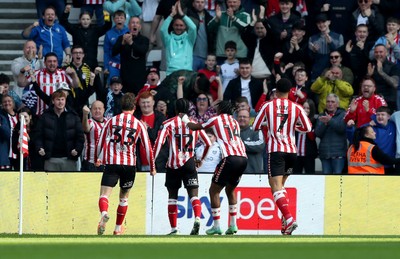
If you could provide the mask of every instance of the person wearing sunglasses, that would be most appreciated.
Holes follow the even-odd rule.
[[[336,51],[332,51],[329,56],[330,62],[330,66],[325,69],[321,75],[325,75],[326,71],[334,67],[339,67],[342,71],[342,79],[350,84],[353,84],[354,80],[354,76],[353,73],[349,67],[343,66],[342,61],[343,63],[343,58],[341,52],[334,50]]]
[[[372,5],[374,0],[358,0],[358,7],[352,14],[352,26],[355,30],[358,25],[363,24],[367,24],[369,33],[368,40],[375,41],[382,35],[384,35],[384,18],[376,6]]]

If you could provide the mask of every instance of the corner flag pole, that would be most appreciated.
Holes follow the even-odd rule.
[[[23,167],[24,152],[23,149],[23,139],[24,131],[25,119],[23,115],[20,115],[20,134],[19,139],[20,159],[20,169],[19,188],[19,235],[22,235],[23,217],[23,172],[24,174]]]

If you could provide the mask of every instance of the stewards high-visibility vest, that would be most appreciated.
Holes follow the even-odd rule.
[[[348,174],[384,174],[384,166],[372,157],[372,150],[375,145],[365,141],[360,141],[360,146],[359,150],[355,151],[353,145],[350,146],[347,153],[348,165]]]

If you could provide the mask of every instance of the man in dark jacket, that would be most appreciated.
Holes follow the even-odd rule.
[[[36,151],[45,159],[44,169],[47,171],[78,171],[77,161],[83,149],[84,141],[84,135],[81,123],[78,114],[65,108],[67,94],[62,90],[58,90],[52,94],[52,100],[53,106],[46,110],[39,119],[37,125],[37,134],[35,138]]]

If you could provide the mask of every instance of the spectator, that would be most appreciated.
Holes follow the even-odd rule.
[[[192,70],[193,64],[193,49],[197,36],[196,26],[190,18],[183,13],[180,0],[172,8],[171,14],[164,22],[160,30],[162,39],[166,52],[166,74],[168,75],[177,70]],[[172,22],[172,31],[169,31],[169,27]],[[174,17],[178,14],[181,17]]]
[[[139,91],[146,81],[145,77],[146,71],[146,55],[149,48],[149,39],[144,36],[140,33],[141,29],[141,20],[137,17],[131,17],[128,26],[129,32],[119,36],[117,40],[113,46],[112,53],[113,56],[120,56],[121,64],[121,69],[120,71],[122,82],[124,86],[124,92],[131,92],[137,95]]]
[[[165,100],[159,99],[156,103],[156,105],[155,110],[163,114],[165,118],[168,118],[167,109],[167,102]]]
[[[328,18],[326,14],[319,14],[315,18],[319,33],[312,35],[309,39],[309,48],[312,61],[313,64],[311,72],[311,81],[314,82],[317,77],[322,73],[323,69],[329,65],[329,53],[334,50],[335,50],[343,45],[343,36],[337,33],[330,30],[330,26],[331,22]]]
[[[223,95],[223,99],[229,101],[234,105],[235,100],[240,96],[244,96],[248,99],[251,110],[254,110],[255,107],[259,98],[263,92],[263,84],[260,80],[256,79],[251,76],[252,67],[249,59],[244,59],[240,61],[239,70],[239,74],[240,76],[230,81]]]
[[[379,11],[377,7],[373,5],[373,0],[358,0],[358,7],[352,14],[352,22],[354,30],[358,25],[363,24],[367,24],[369,33],[368,36],[368,41],[376,41],[380,36],[384,34],[384,18]]]
[[[294,6],[292,0],[279,0],[279,6],[280,12],[268,18],[268,23],[271,29],[272,38],[274,43],[274,49],[278,52],[282,51],[282,47],[292,34],[292,27],[294,23],[300,20],[300,17],[296,14],[291,12],[291,8]]]
[[[400,7],[400,1],[398,0],[373,0],[373,5],[374,3],[376,7],[377,6],[380,11],[380,12],[384,18],[392,17],[394,16],[398,17],[399,15],[398,11]]]
[[[161,47],[161,43],[158,39],[158,35],[162,36],[158,33],[159,29],[159,26],[162,20],[162,19],[166,20],[169,16],[171,14],[172,8],[176,3],[176,1],[172,0],[160,0],[158,4],[154,18],[151,25],[150,36],[150,43],[154,46]],[[165,50],[165,45],[163,48],[164,52]],[[161,55],[164,57],[165,53],[164,55]]]
[[[395,111],[391,116],[391,120],[395,123],[396,127],[396,158],[400,158],[400,111]]]
[[[126,34],[129,30],[125,25],[126,18],[126,14],[122,11],[117,10],[113,15],[113,20],[115,25],[105,34],[104,41],[104,74],[109,77],[107,81],[109,83],[111,78],[115,76],[120,76],[120,70],[121,64],[120,59],[120,55],[113,56],[112,50],[114,45],[116,42],[119,36]]]
[[[388,106],[391,110],[397,110],[397,88],[399,84],[400,70],[398,66],[387,59],[387,50],[385,46],[380,44],[375,46],[374,53],[374,60],[368,64],[368,75],[375,79],[377,92],[383,96],[387,102]]]
[[[8,141],[7,140],[8,145],[8,149],[6,152],[8,155],[10,166],[11,169],[15,170],[18,166],[19,161],[17,159],[17,154],[13,152],[12,147],[12,137],[13,131],[18,121],[18,115],[15,108],[15,103],[12,97],[8,95],[2,95],[1,102],[1,108],[0,113],[7,119],[6,126],[9,127],[10,131],[10,135]]]
[[[84,143],[84,135],[81,122],[78,115],[73,111],[65,109],[67,95],[60,89],[52,93],[52,98],[53,106],[46,110],[39,119],[37,125],[37,134],[35,138],[35,144],[36,150],[45,160],[44,169],[47,171],[78,171],[77,161],[83,149]]]
[[[268,33],[267,28],[269,28],[267,20],[260,19],[264,17],[264,8],[260,6],[260,12],[258,18],[253,9],[252,16],[252,21],[249,26],[246,27],[242,35],[242,38],[248,49],[247,57],[252,61],[252,76],[258,79],[269,79],[271,75],[273,52],[273,47],[271,37]]]
[[[338,67],[341,69],[342,73],[342,80],[345,81],[351,85],[353,84],[354,78],[353,73],[349,67],[343,66],[342,61],[343,60],[341,52],[334,50],[336,51],[332,51],[329,56],[330,60],[330,66],[325,69],[322,73],[321,75],[325,75],[326,72],[330,69],[334,67]]]
[[[356,126],[358,128],[365,124],[370,122],[372,115],[376,114],[377,109],[382,106],[387,106],[385,99],[379,95],[375,94],[376,88],[375,81],[370,77],[365,77],[361,82],[361,95],[354,99],[352,101],[350,104],[344,119],[348,127]]]
[[[103,9],[109,13],[110,15],[114,17],[117,12],[121,11],[125,13],[125,18],[124,23],[125,23],[130,20],[131,17],[138,17],[142,12],[142,11],[137,1],[116,0],[106,0],[103,4]],[[114,24],[116,25],[117,23],[114,19]]]
[[[59,19],[62,15],[63,10],[64,11],[66,1],[64,0],[35,0],[36,7],[37,11],[37,16],[39,20],[48,7],[51,7],[53,10],[54,8],[55,13]]]
[[[35,80],[40,88],[46,95],[50,95],[59,88],[63,83],[67,83],[71,88],[75,88],[79,86],[80,82],[75,70],[71,68],[67,68],[65,71],[56,67],[58,63],[56,54],[52,52],[46,54],[44,60],[45,68],[39,70],[33,71],[30,65],[26,66],[20,70],[19,78],[18,79],[20,87],[25,87],[32,82],[32,78],[31,74],[34,75]],[[44,100],[39,99],[37,104],[36,115],[41,115],[44,110],[48,108],[44,101]],[[29,70],[28,79],[26,76]]]
[[[232,79],[237,78],[238,74],[239,66],[239,61],[236,57],[236,53],[237,51],[236,47],[236,43],[232,41],[227,41],[225,44],[225,49],[226,59],[222,65],[221,64],[220,73],[221,77],[223,86],[223,93],[224,93],[228,84]]]
[[[283,46],[283,57],[282,61],[287,64],[290,63],[296,64],[294,63],[303,62],[306,66],[308,72],[311,66],[308,53],[308,39],[306,36],[306,28],[303,21],[299,20],[293,24],[292,29],[291,37],[286,40]]]
[[[160,80],[160,76],[158,68],[154,67],[150,67],[146,72],[147,76],[147,81],[144,85],[140,90],[138,94],[138,95],[144,91],[150,91],[150,93],[154,96],[156,96],[158,87],[159,86],[161,82]]]
[[[199,70],[203,68],[207,57],[207,54],[213,52],[214,48],[214,36],[209,33],[207,25],[211,20],[213,18],[208,12],[205,8],[205,0],[193,0],[191,6],[187,10],[187,16],[191,18],[197,28],[197,35],[193,51],[193,71]]]
[[[20,97],[19,97],[17,93],[10,89],[10,78],[6,75],[3,73],[1,73],[0,76],[0,100],[2,97],[2,95],[7,95],[11,96],[15,104],[16,109],[18,109],[22,106],[22,102]]]
[[[0,171],[10,170],[11,166],[9,156],[10,141],[11,135],[11,130],[7,116],[0,112]]]
[[[63,57],[63,50],[66,55],[65,63],[69,63],[71,58],[71,54],[70,45],[66,32],[63,26],[56,22],[56,18],[55,9],[50,6],[45,9],[43,13],[43,17],[39,21],[35,21],[34,23],[23,30],[22,35],[23,39],[30,39],[34,40],[37,46],[43,45],[43,55],[52,52],[56,53],[59,67],[62,65]]]
[[[396,168],[400,162],[399,158],[395,159],[387,155],[375,144],[376,136],[375,132],[371,126],[368,125],[357,129],[354,135],[353,145],[350,146],[347,152],[348,168],[348,174],[385,174],[383,163],[388,164],[396,164]],[[396,174],[398,170],[396,169]]]
[[[321,113],[324,111],[326,103],[326,97],[331,93],[336,94],[340,99],[340,108],[347,109],[349,105],[350,99],[353,93],[353,89],[351,85],[347,82],[342,80],[342,70],[338,67],[333,67],[326,72],[324,76],[318,77],[316,81],[311,85],[311,89],[314,93],[318,94],[319,98],[318,112]]]
[[[241,38],[241,34],[244,29],[250,24],[251,18],[249,14],[245,12],[243,8],[241,8],[241,0],[227,0],[226,3],[227,8],[226,11],[221,11],[221,7],[217,4],[216,11],[216,15],[207,25],[210,31],[216,33],[216,55],[221,61],[224,56],[225,43],[229,41],[236,42],[237,46],[237,58],[245,58],[247,55],[247,48]]]
[[[315,160],[318,156],[318,151],[315,132],[314,130],[316,125],[316,120],[314,116],[316,112],[316,107],[314,103],[311,99],[307,99],[303,104],[303,108],[306,113],[312,124],[312,130],[306,133],[300,132],[296,132],[296,136],[297,158],[295,164],[293,168],[293,174],[315,174]]]
[[[104,17],[103,2],[104,4],[105,0],[94,0],[96,1],[88,0],[83,0],[83,3],[81,7],[81,13],[87,13],[91,16],[89,17],[93,17],[94,13],[96,16],[96,21],[98,26],[102,26],[105,24]]]
[[[42,46],[37,53],[37,48],[36,43],[32,40],[27,40],[24,44],[23,51],[23,55],[20,57],[14,59],[11,65],[11,71],[13,75],[14,87],[11,89],[15,92],[21,97],[24,104],[30,108],[33,108],[28,104],[29,100],[23,97],[26,96],[30,89],[24,89],[19,87],[18,76],[22,68],[28,65],[31,65],[32,70],[44,68],[44,65],[42,51]]]
[[[319,155],[322,165],[322,174],[341,174],[344,168],[347,148],[346,133],[346,125],[343,120],[345,113],[343,109],[339,107],[339,97],[335,94],[331,93],[326,96],[326,107],[323,112],[319,114],[315,129],[315,133],[318,138],[320,138],[319,149]]]
[[[307,95],[306,84],[308,78],[306,70],[299,68],[294,72],[295,74],[295,87],[291,87],[288,97],[288,99],[301,105],[303,105],[307,99],[308,93]]]
[[[122,91],[123,86],[122,83],[121,78],[117,76],[115,76],[111,78],[110,83],[110,87],[106,96],[106,108],[105,115],[107,119],[117,115],[122,112],[121,104],[121,100],[124,94]]]
[[[98,142],[100,135],[102,129],[107,121],[104,117],[105,108],[103,103],[97,100],[92,103],[90,109],[85,105],[82,109],[83,113],[82,122],[83,130],[85,134],[85,142],[83,154],[83,158],[81,171],[103,171],[104,167],[102,166],[96,167],[95,164],[98,160],[96,143]],[[89,118],[89,113],[91,114],[91,118]]]
[[[216,79],[217,76],[219,76],[220,68],[219,66],[216,66],[216,58],[215,54],[208,54],[205,62],[206,66],[205,68],[198,70],[198,73],[202,73],[203,74],[209,79],[210,83],[210,94],[212,95],[213,99],[214,100],[218,99],[219,82]]]
[[[141,19],[142,21],[142,34],[149,39],[151,38],[151,28],[153,20],[155,20],[156,16],[156,12],[160,1],[158,0],[147,0],[142,2],[142,7],[141,5],[142,11]],[[158,39],[159,37],[159,33],[157,33]],[[162,42],[159,39],[158,42]],[[152,46],[153,45],[149,46],[152,47]]]
[[[263,153],[266,147],[262,131],[254,131],[250,125],[250,111],[246,109],[242,109],[237,112],[237,118],[240,128],[240,136],[245,146],[246,150],[246,154],[248,159],[247,166],[243,174],[259,174],[263,173]]]
[[[98,59],[97,61],[98,52],[99,38],[104,35],[108,31],[110,30],[112,25],[111,20],[104,23],[104,19],[101,23],[98,16],[97,17],[98,11],[96,11],[97,24],[103,24],[98,26],[90,24],[92,21],[93,9],[90,14],[88,11],[82,11],[79,17],[79,24],[73,24],[69,23],[68,19],[70,14],[71,6],[67,5],[60,19],[60,23],[72,37],[74,47],[76,45],[82,46],[85,54],[84,61],[93,71],[98,65]],[[101,7],[101,14],[103,14],[101,5],[96,5]],[[87,4],[87,6],[96,6],[91,4]]]
[[[353,89],[355,94],[358,94],[361,89],[358,88],[362,80],[367,73],[367,67],[369,60],[368,54],[373,45],[373,42],[367,41],[368,35],[368,27],[364,24],[359,24],[355,30],[355,37],[347,42],[346,45],[341,47],[340,51],[343,55],[343,59],[349,64],[349,68],[352,70],[354,77]]]

